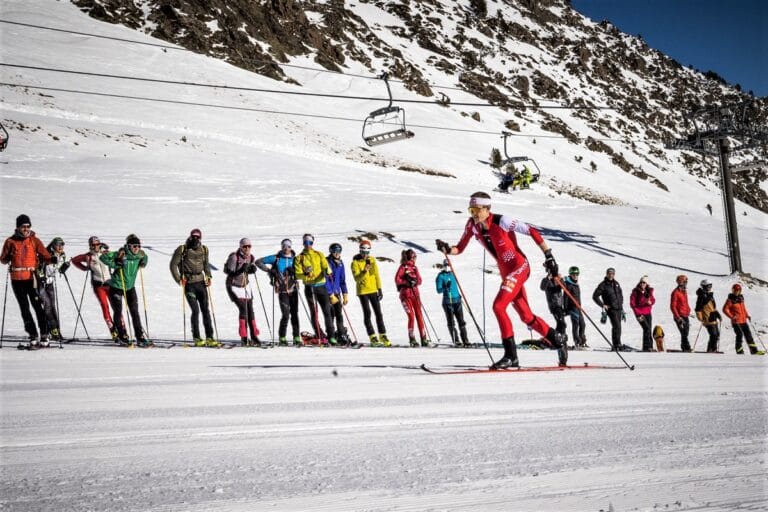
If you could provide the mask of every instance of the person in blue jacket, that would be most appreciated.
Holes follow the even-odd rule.
[[[462,346],[466,347],[470,346],[468,340],[461,299],[456,280],[452,272],[448,260],[443,261],[443,269],[438,274],[436,278],[436,287],[437,293],[443,293],[443,300],[442,304],[446,316],[448,328],[455,346]],[[459,332],[456,331],[455,324],[458,324]]]
[[[294,269],[294,263],[295,253],[292,249],[291,239],[283,239],[281,243],[281,248],[276,254],[270,255],[257,259],[255,263],[258,268],[268,273],[270,277],[270,282],[278,298],[281,313],[281,317],[278,330],[279,340],[279,345],[285,346],[288,344],[287,337],[287,328],[290,320],[294,346],[302,346],[302,339],[300,335],[298,306],[299,298]]]
[[[327,258],[329,269],[331,273],[326,278],[326,286],[330,299],[332,320],[336,322],[336,327],[335,331],[337,340],[340,345],[351,345],[352,342],[344,325],[344,312],[343,307],[348,304],[348,291],[346,283],[345,271],[341,256],[342,248],[339,243],[332,243],[329,248],[329,254]]]

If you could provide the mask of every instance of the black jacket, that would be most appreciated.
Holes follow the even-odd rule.
[[[608,280],[606,277],[597,287],[594,292],[592,297],[595,303],[602,308],[605,305],[614,310],[623,310],[623,294],[619,283],[615,280]]]
[[[566,277],[564,281],[565,286],[568,291],[579,304],[581,304],[580,287],[578,283],[571,280],[570,277]],[[577,305],[572,301],[568,295],[565,295],[564,300],[564,308],[566,312],[568,312],[579,309]]]
[[[545,292],[547,302],[549,309],[552,314],[564,314],[564,303],[562,290],[556,282],[548,277],[544,277],[541,282],[540,289]]]

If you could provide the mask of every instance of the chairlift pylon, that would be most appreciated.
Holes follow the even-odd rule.
[[[511,164],[528,161],[532,162],[536,169],[536,173],[532,177],[532,182],[538,182],[541,176],[541,172],[539,167],[534,159],[527,156],[509,156],[507,149],[507,140],[510,135],[511,137],[511,132],[506,131],[502,131],[502,136],[504,143],[504,152],[505,160],[501,166],[506,166],[507,164]]]
[[[4,126],[0,122],[0,152],[4,151],[7,148],[9,139],[9,135],[7,131]]]
[[[374,146],[394,142],[410,138],[414,136],[413,132],[407,130],[405,122],[405,110],[400,107],[392,105],[392,96],[388,80],[388,73],[384,72],[379,78],[383,79],[385,83],[389,98],[389,102],[388,106],[378,109],[370,113],[365,119],[362,131],[362,137],[367,146]],[[396,129],[391,129],[393,125]]]

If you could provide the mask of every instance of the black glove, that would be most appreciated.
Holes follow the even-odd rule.
[[[251,263],[246,268],[246,272],[250,274],[255,274],[257,268],[255,264]]]
[[[416,286],[418,281],[417,280],[415,277],[408,275],[405,279],[409,286],[412,288]]]
[[[60,266],[59,271],[62,274],[64,274],[71,265],[71,263],[69,262],[65,262]]]
[[[377,293],[377,297],[380,302],[383,298],[383,293],[381,289],[378,289]]]
[[[109,246],[105,243],[101,243],[100,250],[101,252],[105,252],[109,250]]]
[[[58,259],[56,255],[51,255],[51,258],[50,263],[54,264],[57,263]]]
[[[438,239],[434,242],[436,242],[437,250],[442,253],[446,254],[450,253],[451,249],[451,248],[448,243],[445,242],[439,239]]]
[[[551,249],[548,249],[544,252],[545,258],[544,266],[550,276],[557,276],[559,272],[558,266],[552,254]]]
[[[606,324],[608,319],[608,316],[606,311],[604,309],[601,314],[600,323],[602,324]]]
[[[709,317],[709,321],[711,322],[715,322],[721,320],[721,316],[718,311],[714,311],[710,313]]]

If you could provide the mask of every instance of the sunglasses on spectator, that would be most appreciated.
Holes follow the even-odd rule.
[[[131,249],[139,249],[141,248],[141,244],[130,244],[127,246]]]
[[[242,245],[241,248],[246,249],[244,248],[250,249],[251,247],[251,245]]]

